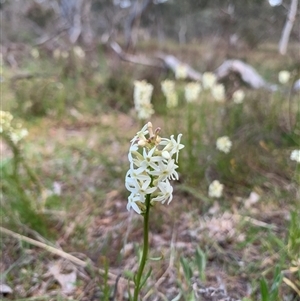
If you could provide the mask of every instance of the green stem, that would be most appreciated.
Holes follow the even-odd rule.
[[[135,283],[135,287],[133,301],[138,301],[138,294],[141,289],[140,284],[147,258],[149,246],[149,241],[148,237],[149,233],[149,221],[150,203],[151,197],[150,199],[151,194],[147,194],[146,197],[146,210],[144,214],[143,244],[143,251],[142,256],[137,274]]]

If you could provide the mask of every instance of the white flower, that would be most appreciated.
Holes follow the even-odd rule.
[[[38,59],[40,55],[39,56],[39,52],[38,49],[35,48],[31,49],[31,53],[30,51],[31,56],[35,59]]]
[[[173,194],[173,188],[170,183],[169,180],[164,181],[166,182],[159,182],[157,186],[159,188],[159,192],[157,192],[155,197],[153,199],[152,197],[152,202],[162,202],[162,204],[166,202],[168,199],[168,204],[172,201],[173,197],[172,192]]]
[[[290,159],[297,162],[298,163],[300,163],[300,150],[294,150],[291,152]]]
[[[151,100],[153,89],[153,85],[152,85],[144,80],[140,81],[135,81],[134,84],[134,103],[136,107],[140,106],[142,104],[148,104],[152,101]]]
[[[185,98],[187,102],[195,102],[198,98],[199,95],[201,91],[201,87],[199,83],[195,82],[191,82],[187,84],[186,83],[185,90]]]
[[[58,60],[61,56],[61,52],[60,49],[56,48],[53,52],[52,54],[54,58],[54,59]]]
[[[144,120],[148,119],[154,114],[154,110],[152,104],[144,104],[140,106],[138,112],[138,117],[140,120]]]
[[[285,84],[288,83],[288,82],[290,78],[290,72],[285,70],[281,70],[283,71],[280,71],[278,75],[278,79],[281,84]]]
[[[175,91],[174,93],[170,93],[166,98],[166,104],[167,108],[174,108],[178,106],[178,96]]]
[[[188,69],[186,65],[184,64],[179,64],[178,66],[177,64],[175,71],[175,75],[176,79],[183,79],[187,78],[188,73]]]
[[[232,146],[232,142],[230,140],[228,136],[224,136],[219,138],[218,138],[216,142],[216,145],[217,149],[225,153],[229,153]]]
[[[178,159],[178,153],[184,146],[180,142],[182,134],[179,134],[176,141],[173,134],[170,139],[158,137],[158,134],[160,130],[159,128],[154,131],[151,123],[149,121],[134,137],[131,141],[128,157],[130,164],[130,168],[126,174],[125,179],[125,185],[130,194],[128,200],[127,209],[130,210],[131,208],[140,214],[143,213],[146,207],[145,202],[147,195],[151,197],[151,205],[155,202],[170,203],[173,197],[172,195],[173,189],[170,183],[169,179],[175,180],[179,178],[177,171],[178,165],[175,164],[175,161],[172,157],[176,154],[176,162]]]
[[[215,84],[217,80],[216,76],[211,72],[205,72],[202,76],[202,85],[204,90],[211,89]]]
[[[85,58],[85,54],[84,50],[80,47],[79,46],[75,46],[73,49],[74,54],[75,54],[78,58],[83,59]]]
[[[0,134],[2,134],[7,137],[15,144],[19,143],[20,139],[21,140],[28,135],[28,133],[27,129],[23,128],[21,124],[20,123],[14,124],[12,123],[13,117],[9,112],[3,111],[0,110]]]
[[[127,209],[128,211],[132,208],[133,209],[139,214],[143,213],[142,212],[138,205],[139,199],[140,199],[139,196],[132,194],[128,197]]]
[[[240,90],[237,90],[234,92],[232,96],[234,103],[238,104],[242,103],[245,97],[245,93],[244,91],[239,89]]]
[[[125,185],[128,191],[129,191],[134,195],[139,196],[139,200],[140,202],[144,202],[145,200],[145,195],[153,193],[156,189],[156,187],[151,187],[150,185],[151,181],[151,177],[149,177],[145,180],[141,180],[139,179],[133,178],[130,176],[129,175],[126,179]]]
[[[0,114],[0,124],[3,125],[8,125],[6,126],[10,125],[11,120],[12,122],[13,117],[9,112],[3,111],[1,109]]]
[[[148,124],[145,124],[143,128],[139,131],[136,134],[131,141],[131,148],[135,142],[138,141],[145,141],[146,143],[147,139],[145,136],[149,133],[148,128]],[[137,150],[137,148],[139,147],[135,146],[136,150]]]
[[[146,148],[143,148],[143,156],[144,160],[142,162],[142,166],[150,167],[155,170],[157,167],[157,163],[163,160],[164,158],[161,156],[153,156],[154,154],[155,149],[156,151],[156,146],[154,146],[147,154],[147,152]]]
[[[17,129],[10,133],[10,137],[12,141],[16,144],[21,140],[28,135],[28,133],[27,129]]]
[[[184,148],[184,145],[180,143],[182,135],[183,134],[179,134],[177,138],[177,142],[174,138],[174,135],[171,135],[170,139],[162,139],[161,144],[161,145],[165,145],[163,151],[169,151],[171,156],[174,156],[172,155],[176,154],[176,162],[178,162],[178,159],[179,151]]]
[[[133,179],[141,181],[141,182],[146,181],[150,179],[151,181],[151,177],[146,173],[145,174],[146,169],[144,167],[140,167],[136,169],[131,165],[131,167],[128,172],[127,171],[126,177],[128,184],[129,185],[130,185],[132,180],[130,179]]]
[[[223,84],[216,84],[212,87],[211,92],[213,97],[214,97],[216,101],[220,102],[224,102],[225,100],[225,89]]]
[[[161,88],[163,93],[166,98],[166,104],[168,108],[173,108],[177,106],[178,104],[178,97],[175,90],[175,82],[167,79],[161,82]]]
[[[62,58],[67,59],[69,57],[69,53],[66,51],[61,51],[60,55]]]
[[[156,176],[158,179],[158,181],[164,181],[167,179],[178,180],[179,178],[178,174],[176,170],[178,167],[179,166],[175,164],[175,160],[173,159],[169,159],[166,165],[163,161],[158,162],[158,165],[156,169],[152,171],[148,172],[153,176]]]
[[[168,94],[174,93],[175,89],[175,82],[171,80],[165,79],[167,80],[162,81],[161,83],[161,87],[163,94],[167,97]]]
[[[218,180],[214,180],[209,186],[208,192],[209,196],[209,197],[213,197],[220,198],[222,196],[223,188],[224,190],[224,185],[219,182]]]
[[[151,100],[153,89],[153,85],[150,84],[143,80],[144,81],[135,81],[134,84],[134,96],[133,94],[135,108],[138,114],[138,118],[141,119],[146,119],[150,118],[153,113],[154,115],[153,105],[152,107]]]

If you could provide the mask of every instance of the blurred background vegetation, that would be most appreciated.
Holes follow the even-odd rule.
[[[278,42],[289,9],[290,1],[283,1],[282,5],[272,7],[267,0],[244,1],[232,0],[213,1],[201,0],[197,1],[189,0],[182,1],[168,0],[141,0],[137,1],[129,0],[64,0],[36,1],[32,0],[24,1],[12,0],[14,1],[1,0],[2,31],[1,42],[18,42],[43,43],[48,37],[53,37],[52,45],[63,43],[62,39],[58,39],[57,35],[63,36],[67,32],[72,41],[79,39],[81,43],[97,45],[101,40],[123,38],[128,45],[131,39],[134,44],[142,40],[154,39],[160,43],[165,44],[168,39],[184,44],[193,42],[199,44],[207,38],[222,39],[224,43],[244,45],[253,49],[262,43],[269,42]],[[295,26],[291,35],[291,41],[296,41],[299,37],[299,26]]]
[[[153,257],[158,257],[158,249],[166,256],[158,263],[145,290],[155,287],[149,300],[162,295],[161,300],[194,300],[195,296],[192,287],[201,278],[201,285],[217,287],[225,283],[229,295],[245,300],[298,300],[300,287],[299,239],[300,235],[299,164],[289,159],[291,151],[300,147],[300,123],[299,90],[292,89],[299,76],[300,59],[299,52],[299,6],[290,36],[286,56],[278,53],[278,45],[290,7],[290,1],[284,1],[281,5],[271,6],[267,0],[182,1],[168,0],[0,0],[1,110],[12,112],[16,127],[27,127],[28,135],[16,147],[2,135],[1,146],[1,225],[26,236],[63,249],[84,259],[90,259],[93,265],[118,274],[125,271],[129,275],[136,267],[134,263],[142,235],[140,228],[141,219],[126,212],[127,192],[124,186],[124,179],[128,166],[127,153],[130,140],[144,122],[137,119],[133,106],[133,84],[135,80],[146,80],[154,86],[152,101],[155,112],[152,118],[153,125],[162,127],[163,136],[182,133],[185,147],[179,162],[180,181],[174,184],[174,199],[168,207],[156,206],[157,213],[151,217]],[[266,81],[277,85],[278,90],[253,89],[234,74],[222,81],[226,88],[226,101],[217,103],[208,91],[202,91],[197,102],[187,104],[184,98],[184,88],[188,80],[177,80],[168,68],[143,65],[143,58],[157,57],[157,53],[171,54],[200,72],[215,71],[226,59],[239,59],[253,66]],[[5,298],[28,300],[40,294],[44,300],[50,300],[49,291],[61,300],[68,298],[57,289],[57,282],[41,289],[48,262],[58,259],[29,245],[1,234],[1,277],[14,291]],[[90,273],[78,275],[78,290],[72,293],[75,300],[84,300],[89,291],[93,291],[98,299],[109,300],[115,284],[107,274]],[[179,100],[179,106],[171,110],[166,107],[165,98],[161,91],[161,80],[174,79]],[[225,186],[222,198],[214,199],[207,195],[208,186],[216,178]],[[220,152],[215,148],[216,138],[228,135],[234,145],[228,155]],[[127,62],[110,47],[116,41],[126,53],[140,59],[138,64]],[[245,91],[244,103],[236,104],[232,101],[232,92],[238,89]],[[282,69],[291,73],[290,81],[284,85],[278,82],[278,73]],[[154,286],[167,266],[170,280],[159,287]],[[86,289],[86,282],[94,282],[96,288]],[[118,300],[127,300],[123,294]]]

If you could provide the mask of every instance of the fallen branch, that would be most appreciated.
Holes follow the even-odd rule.
[[[115,42],[111,42],[110,46],[112,49],[122,60],[137,64],[153,67],[161,68],[165,68],[169,69],[175,73],[179,66],[185,66],[187,71],[187,78],[194,81],[202,81],[202,74],[194,69],[192,67],[176,58],[175,56],[171,55],[167,55],[163,53],[158,53],[155,55],[155,59],[128,54],[123,51],[119,44]],[[230,73],[237,73],[240,77],[243,82],[249,86],[254,89],[259,89],[263,88],[269,91],[277,91],[278,89],[277,85],[266,82],[251,65],[249,65],[239,60],[226,60],[223,64],[216,69],[215,74],[218,80],[219,81],[229,76]]]
[[[66,28],[63,28],[56,33],[51,36],[50,37],[46,35],[37,39],[35,42],[34,46],[37,47],[41,46],[45,44],[51,40],[58,38],[59,36],[70,29],[69,27],[64,27]]]
[[[226,60],[220,67],[219,66],[215,72],[215,73],[218,79],[219,80],[220,80],[226,77],[232,72],[236,73],[240,76],[244,83],[248,84],[251,88],[258,89],[262,88],[266,89],[270,91],[275,91],[278,89],[276,85],[268,83],[261,77],[253,67],[239,60]]]
[[[185,63],[179,60],[175,57],[171,55],[167,55],[160,53],[159,53],[155,56],[158,58],[162,60],[165,66],[169,69],[170,69],[175,73],[177,68],[182,65],[183,65],[186,67],[187,71],[187,78],[188,78],[195,81],[201,81],[202,77],[202,74],[198,72],[194,69]]]
[[[120,45],[115,42],[111,42],[110,45],[111,49],[123,60],[132,63],[139,64],[151,67],[162,68],[164,67],[158,60],[146,58],[147,57],[138,57],[138,56],[125,53],[120,46]]]
[[[184,65],[187,70],[187,78],[196,81],[201,81],[202,77],[201,73],[198,72],[190,66],[171,55],[166,55],[162,53],[157,53],[154,59],[143,56],[138,56],[125,53],[118,43],[112,41],[110,44],[111,49],[123,60],[131,63],[144,65],[146,66],[160,68],[162,69],[165,68],[169,69],[175,73],[178,67]]]

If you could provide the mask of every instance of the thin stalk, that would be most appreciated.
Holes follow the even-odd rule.
[[[138,294],[141,288],[140,285],[143,272],[146,262],[148,253],[149,245],[149,237],[148,239],[149,231],[149,221],[150,203],[151,197],[150,199],[151,194],[147,194],[146,197],[146,210],[144,214],[144,219],[143,240],[143,251],[141,260],[139,268],[137,274],[135,283],[135,287],[133,301],[138,301]]]
[[[196,162],[193,150],[194,146],[194,136],[195,136],[193,131],[194,119],[193,113],[194,107],[192,103],[187,103],[187,132],[188,130],[187,137],[187,142],[186,147],[187,145],[188,161],[188,169],[190,174],[193,174],[195,170]],[[195,181],[192,176],[190,179],[190,184],[194,184]]]

